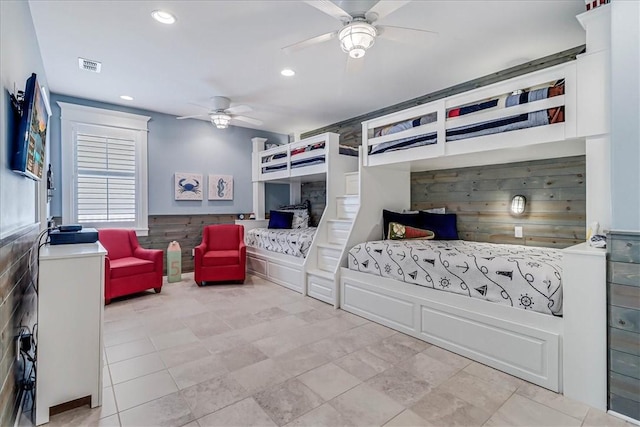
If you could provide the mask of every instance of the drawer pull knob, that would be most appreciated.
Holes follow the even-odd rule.
[[[625,325],[627,323],[623,320],[621,319],[617,321],[619,322],[618,323],[621,325]]]

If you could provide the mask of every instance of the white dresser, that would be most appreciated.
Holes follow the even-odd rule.
[[[91,395],[91,407],[101,406],[102,400],[103,330],[104,296],[104,272],[106,251],[100,242],[90,244],[59,245],[55,246],[45,245],[40,250],[38,302],[38,332],[36,392],[36,425],[48,423],[50,407]]]

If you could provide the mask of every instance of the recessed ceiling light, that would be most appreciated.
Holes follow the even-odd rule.
[[[286,68],[281,71],[281,75],[288,77],[291,77],[295,75],[295,71],[289,68]]]
[[[134,99],[134,98],[128,95],[121,95],[120,98],[124,100],[131,101]]]
[[[160,10],[156,10],[151,13],[152,17],[157,21],[164,24],[172,24],[176,22],[176,17],[172,14],[166,11]]]

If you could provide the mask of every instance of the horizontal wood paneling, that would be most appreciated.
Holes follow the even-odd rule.
[[[609,372],[609,381],[610,393],[632,400],[636,402],[640,402],[640,380],[613,372]]]
[[[309,200],[311,203],[311,226],[317,226],[324,212],[326,204],[326,181],[319,181],[317,182],[313,182],[303,183],[301,187],[301,201]]]
[[[576,55],[584,52],[585,46],[583,45],[522,64],[466,82],[425,95],[419,96],[409,100],[333,124],[302,134],[301,139],[327,132],[334,132],[340,134],[340,143],[355,146],[361,145],[361,122],[367,120],[375,118],[457,94],[465,92],[484,86],[505,80],[576,59]]]
[[[609,348],[615,350],[636,355],[640,355],[640,337],[635,333],[613,328],[609,328]]]
[[[622,397],[617,395],[613,393],[610,393],[609,398],[610,400],[609,409],[616,412],[627,416],[636,420],[640,420],[640,404],[637,400],[633,400]]]
[[[616,328],[636,333],[640,333],[640,312],[639,310],[623,308],[622,307],[610,306],[609,313],[609,327]]]
[[[575,156],[566,158],[434,171],[411,173],[411,208],[417,210],[441,207],[446,207],[448,213],[457,213],[457,224],[460,237],[467,240],[562,248],[585,241],[586,201],[585,174],[585,156]],[[527,199],[527,208],[524,216],[513,216],[509,211],[511,199],[515,194],[523,194]],[[514,237],[514,225],[523,226],[524,239]]]
[[[609,353],[610,367],[611,371],[623,375],[637,379],[640,379],[640,358],[639,356],[621,352],[612,349]]]

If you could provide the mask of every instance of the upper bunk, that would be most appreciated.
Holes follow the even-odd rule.
[[[572,61],[466,92],[362,122],[363,162],[365,166],[392,165],[414,171],[541,159],[585,154],[584,137],[607,133],[607,119],[603,106],[606,100],[602,83],[596,84],[603,71],[586,61]]]
[[[325,133],[301,140],[267,149],[254,149],[252,161],[252,176],[254,182],[309,182],[325,180],[327,173],[338,174],[357,171],[358,167],[358,149],[351,147],[339,145],[339,135],[334,133]]]

